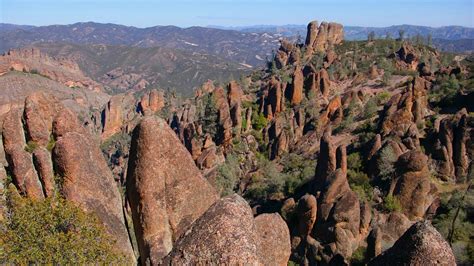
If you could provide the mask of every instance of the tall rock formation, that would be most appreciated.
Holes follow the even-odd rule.
[[[329,23],[323,22],[318,26],[318,21],[313,21],[308,24],[307,29],[307,35],[305,43],[306,49],[306,56],[311,56],[315,52],[322,52],[326,50],[330,47],[338,44],[342,42],[344,38],[343,25],[335,23]]]
[[[133,132],[127,178],[127,191],[132,211],[132,215],[142,263],[156,264],[173,249],[173,241],[183,235],[193,222],[203,214],[217,199],[217,195],[214,189],[202,176],[189,153],[163,119],[155,117],[147,117],[138,125]]]

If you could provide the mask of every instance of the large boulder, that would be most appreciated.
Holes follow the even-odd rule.
[[[170,252],[173,247],[173,241],[183,235],[193,222],[203,214],[217,199],[217,195],[214,189],[197,168],[190,154],[180,142],[176,135],[163,119],[155,117],[148,117],[138,124],[133,132],[127,178],[127,190],[142,263],[157,263]]]
[[[399,177],[395,186],[394,194],[400,202],[404,211],[410,218],[422,218],[434,199],[432,195],[436,193],[434,189],[433,191],[429,177],[428,162],[427,156],[422,151],[408,151],[400,156],[396,164],[397,170]]]
[[[429,221],[422,221],[416,223],[407,230],[395,243],[392,247],[369,262],[369,265],[456,265],[454,254],[451,248],[447,242],[435,228],[431,225]]]
[[[290,236],[288,226],[279,214],[274,213],[272,214],[261,214],[255,218],[256,232],[259,238],[258,243],[259,250],[258,252],[260,261],[264,265],[281,265],[279,266],[287,265],[291,253]]]
[[[289,236],[288,229],[281,218],[276,214],[267,214],[254,220],[251,208],[245,200],[238,195],[234,194],[218,201],[207,210],[192,226],[186,234],[176,241],[173,250],[164,260],[165,265],[205,265],[209,264],[226,265],[286,265],[289,257]]]

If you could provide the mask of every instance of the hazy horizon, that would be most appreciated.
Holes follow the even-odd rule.
[[[421,0],[417,1],[399,0],[378,1],[374,0],[353,1],[345,0],[320,1],[300,0],[285,1],[281,0],[272,1],[268,0],[240,0],[236,1],[224,0],[203,0],[199,1],[183,0],[139,0],[135,1],[92,0],[1,0],[0,23],[38,26],[72,24],[79,22],[93,21],[99,23],[110,23],[137,27],[141,28],[159,25],[173,25],[181,27],[200,26],[241,27],[271,25],[269,26],[304,25],[312,20],[337,22],[347,26],[374,27],[387,27],[397,25],[411,25],[435,27],[452,26],[474,27],[473,11],[473,3],[469,0]]]

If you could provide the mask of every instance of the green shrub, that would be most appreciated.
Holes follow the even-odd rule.
[[[28,141],[25,147],[25,151],[30,152],[28,153],[33,153],[36,148],[38,148],[38,144],[36,142],[32,141]]]
[[[379,174],[382,181],[391,180],[395,172],[395,163],[398,159],[395,153],[391,147],[392,146],[387,146],[382,149],[381,154],[377,161],[377,164],[379,168]]]
[[[9,215],[1,221],[0,232],[0,264],[55,264],[59,265],[78,264],[122,264],[126,262],[125,258],[116,252],[112,246],[114,242],[106,232],[104,227],[95,217],[85,213],[79,208],[59,197],[55,197],[40,201],[23,198],[19,195],[14,186],[10,185],[7,195],[7,206]]]
[[[366,257],[367,249],[368,248],[360,246],[356,251],[354,251],[351,257],[351,265],[365,265],[366,261]]]
[[[395,197],[391,195],[389,195],[384,198],[384,208],[387,212],[391,212],[398,211],[398,212],[402,210],[402,207],[399,200]]]
[[[266,127],[268,122],[263,113],[259,113],[255,112],[252,115],[252,125],[254,129],[258,131]]]
[[[226,196],[232,194],[240,179],[239,177],[240,167],[239,161],[237,157],[233,154],[229,154],[226,158],[225,162],[218,167],[218,173],[216,177],[216,185],[219,192],[220,190],[221,196]]]
[[[56,142],[53,136],[51,136],[49,141],[46,147],[47,150],[51,152],[53,150],[56,143]]]

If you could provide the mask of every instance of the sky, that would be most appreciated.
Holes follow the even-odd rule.
[[[379,27],[404,24],[421,25],[437,27],[441,26],[456,25],[474,27],[474,0],[324,0],[205,0],[74,0],[0,0],[0,22],[27,25],[34,25],[69,24],[89,21],[120,24],[139,27],[146,27],[160,25],[174,25],[183,27],[216,25],[228,26],[307,24],[311,20],[338,22],[348,26],[372,26]]]

